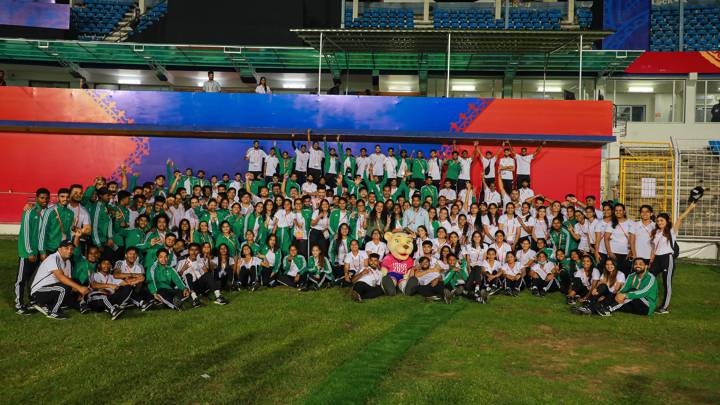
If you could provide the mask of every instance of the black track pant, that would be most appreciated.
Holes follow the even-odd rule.
[[[160,297],[160,302],[165,306],[171,309],[177,309],[174,303],[174,298],[178,297],[179,291],[172,289],[157,289],[157,293]]]
[[[484,279],[481,268],[480,266],[471,266],[466,282],[465,289],[469,291],[474,291],[476,286],[483,288],[484,284]]]
[[[596,289],[598,295],[590,295],[590,302],[593,303],[601,302],[610,303],[614,303],[614,298],[615,294],[611,292],[606,284],[599,284]]]
[[[359,294],[363,300],[366,299],[370,299],[382,296],[384,293],[383,289],[379,286],[371,286],[363,282],[357,282],[353,285],[352,289]]]
[[[47,307],[50,313],[56,313],[63,307],[70,307],[79,308],[79,304],[71,288],[61,283],[55,283],[38,289],[31,297],[31,298],[36,304]]]
[[[29,285],[39,265],[39,260],[37,257],[34,263],[26,258],[20,258],[19,261],[18,271],[15,284],[15,308],[18,309],[25,306],[24,299],[26,292],[29,298]]]
[[[297,283],[295,277],[283,274],[279,274],[277,278],[278,283],[286,286],[292,288],[296,288],[305,282],[305,277],[301,275],[297,277]]]
[[[661,275],[664,288],[664,294],[659,295],[660,300],[658,308],[667,309],[669,306],[672,293],[672,281],[675,271],[676,262],[672,255],[673,254],[657,255],[653,261],[650,271],[656,275]]]
[[[246,287],[249,287],[257,281],[259,281],[259,268],[256,266],[252,266],[250,267],[241,267],[239,271],[239,275],[237,281],[236,279],[236,284]]]
[[[206,293],[210,293],[219,290],[219,285],[213,276],[211,272],[207,272],[197,279],[190,273],[186,272],[183,278],[189,290],[197,295],[201,295]]]
[[[628,259],[628,255],[626,254],[619,254],[615,253],[616,259],[616,265],[619,271],[623,272],[627,277],[632,271],[632,264]]]
[[[505,281],[506,288],[517,290],[519,290],[523,280],[520,278],[517,280],[511,280],[506,278]]]
[[[431,297],[433,296],[442,297],[443,295],[444,284],[440,281],[433,287],[432,284],[420,285],[417,287],[417,293],[424,297]]]
[[[616,304],[609,309],[613,312],[618,311],[631,313],[641,315],[649,315],[649,306],[647,301],[643,297],[638,299],[627,300],[621,304]]]
[[[100,291],[92,292],[88,297],[88,306],[95,311],[112,311],[116,305],[123,305],[129,300],[133,292],[133,288],[130,286],[122,286],[117,288],[113,294],[107,295]]]
[[[583,283],[581,279],[577,277],[574,277],[571,284],[572,291],[574,291],[576,295],[582,297],[588,294],[588,289]]]
[[[560,290],[560,285],[559,281],[555,278],[547,281],[543,279],[539,277],[533,280],[535,287],[539,289],[545,290],[545,292],[551,292]]]

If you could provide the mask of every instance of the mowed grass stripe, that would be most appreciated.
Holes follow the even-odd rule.
[[[386,333],[363,348],[358,348],[358,355],[354,358],[336,369],[325,379],[306,395],[303,402],[307,404],[350,403],[364,403],[372,394],[377,385],[417,342],[453,316],[457,312],[467,305],[467,301],[456,301],[452,305],[434,304],[420,304],[416,306],[417,310],[408,318],[398,323]]]

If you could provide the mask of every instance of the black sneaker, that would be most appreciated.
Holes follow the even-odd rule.
[[[362,302],[362,298],[358,292],[354,290],[352,290],[351,293],[351,297],[353,301],[358,303]]]
[[[607,307],[603,305],[599,305],[597,310],[597,314],[604,317],[608,317],[612,315],[612,312]]]
[[[48,313],[46,316],[51,319],[58,320],[65,320],[69,319],[63,312],[60,311],[56,312]]]
[[[544,289],[539,289],[539,296],[541,297],[545,297],[547,294],[546,290]]]
[[[578,315],[591,315],[592,313],[591,309],[586,306],[580,306],[572,309],[572,312]]]
[[[507,296],[512,296],[512,292],[510,288],[505,288],[504,290],[504,294]]]
[[[192,308],[197,308],[202,306],[202,304],[199,297],[192,300]]]
[[[250,291],[254,292],[260,288],[260,284],[259,282],[254,282],[250,288]]]
[[[80,312],[81,314],[85,314],[91,311],[89,307],[85,301],[84,301],[80,303],[79,313]]]
[[[21,315],[30,315],[31,313],[31,311],[27,308],[23,306],[24,307],[17,308],[16,310],[16,314]]]
[[[124,313],[124,309],[120,307],[116,306],[115,306],[114,310],[111,313],[111,320],[116,320]]]
[[[175,296],[173,299],[172,303],[174,307],[174,309],[178,311],[182,311],[182,308],[183,302],[179,297]]]
[[[33,308],[42,314],[46,316],[48,316],[49,310],[45,307],[37,304],[33,304]]]
[[[537,296],[539,295],[539,291],[537,287],[533,286],[531,290],[533,296]]]
[[[574,296],[572,297],[566,297],[566,302],[568,305],[572,305],[576,303],[576,300]]]
[[[227,305],[229,302],[222,296],[218,296],[213,302],[218,305]]]

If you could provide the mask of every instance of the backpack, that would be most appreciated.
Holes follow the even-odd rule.
[[[671,236],[671,240],[670,240],[673,251],[672,255],[673,259],[677,259],[679,256],[680,252],[680,248],[678,242],[677,244],[677,240],[672,237],[672,234]]]

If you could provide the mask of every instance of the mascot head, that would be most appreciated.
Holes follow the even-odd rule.
[[[389,250],[394,257],[399,260],[406,260],[412,252],[413,246],[413,239],[411,235],[403,232],[386,232],[384,236],[388,246]]]

